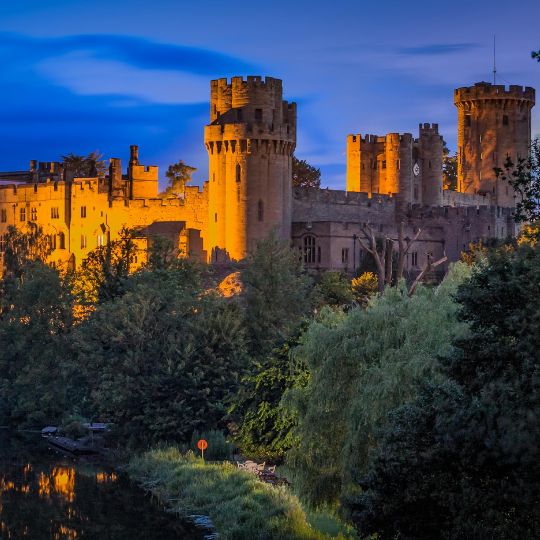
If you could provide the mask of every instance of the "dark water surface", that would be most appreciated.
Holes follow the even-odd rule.
[[[156,540],[199,540],[204,536],[189,524],[166,512],[153,500],[125,477],[101,466],[63,456],[53,452],[39,436],[28,437],[23,439],[0,431],[0,539],[61,540],[87,539]]]

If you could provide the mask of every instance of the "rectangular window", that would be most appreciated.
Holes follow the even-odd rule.
[[[51,250],[56,250],[57,245],[56,240],[56,236],[55,234],[51,234],[49,237],[49,242]]]
[[[21,222],[25,222],[26,220],[26,209],[25,207],[21,207],[19,211],[19,219]]]
[[[7,244],[5,235],[0,235],[0,253],[4,253],[6,249],[6,244]]]
[[[344,264],[348,264],[349,258],[349,248],[342,248],[342,263]]]
[[[51,219],[58,219],[59,217],[59,208],[57,207],[52,207],[51,210]]]
[[[5,209],[1,209],[0,216],[0,220],[2,223],[6,223],[7,221],[7,210]]]
[[[86,212],[86,206],[81,206],[80,211],[81,218],[86,218],[87,213]]]
[[[383,160],[382,163],[382,169],[386,169],[386,160]]]
[[[36,222],[37,220],[37,208],[33,207],[32,209],[31,207],[31,221]]]
[[[418,253],[416,252],[412,252],[411,255],[411,260],[413,268],[418,266]]]
[[[503,115],[503,126],[508,126],[509,124],[509,119],[508,115]]]
[[[466,114],[465,117],[465,127],[470,127],[471,125],[471,116],[468,114]]]
[[[81,249],[85,249],[87,246],[87,239],[85,235],[81,235]]]
[[[103,235],[98,235],[97,238],[97,245],[98,247],[102,247],[104,244],[104,240]]]
[[[262,121],[263,116],[263,112],[262,109],[258,108],[256,108],[255,111],[255,120],[258,121]]]

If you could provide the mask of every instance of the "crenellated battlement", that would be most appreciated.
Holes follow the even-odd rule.
[[[481,206],[418,206],[414,205],[409,209],[408,216],[413,219],[430,219],[443,218],[449,220],[466,217],[501,218],[503,219],[512,218],[514,209],[510,208],[485,205]]]
[[[512,85],[508,86],[502,85],[493,85],[487,82],[480,82],[470,87],[462,87],[454,90],[454,102],[457,107],[464,102],[491,99],[509,100],[507,99],[527,101],[530,102],[532,107],[535,103],[535,89],[531,87],[525,87],[518,85]]]
[[[295,187],[293,191],[293,199],[300,200],[316,204],[333,204],[340,205],[363,206],[367,208],[376,207],[393,207],[395,204],[395,197],[388,195],[372,193],[371,197],[368,193],[362,192],[354,192],[342,190],[318,189]]]
[[[420,123],[419,126],[419,137],[428,136],[440,136],[439,133],[439,125],[436,123],[431,124],[429,123]]]

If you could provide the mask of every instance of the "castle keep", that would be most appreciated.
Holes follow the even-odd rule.
[[[421,231],[406,261],[406,269],[413,273],[422,268],[428,257],[439,258],[445,253],[449,261],[457,260],[461,251],[474,241],[516,235],[513,219],[514,194],[508,183],[496,178],[492,169],[503,166],[507,155],[514,159],[527,156],[531,138],[531,110],[535,103],[535,89],[516,86],[505,87],[483,83],[455,90],[454,100],[458,110],[458,191],[443,190],[443,142],[436,124],[420,124],[417,138],[410,133],[381,135],[348,135],[346,190],[292,188],[292,157],[296,143],[296,105],[283,100],[281,80],[268,77],[236,77],[211,81],[210,120],[205,129],[205,144],[209,159],[209,176],[202,189],[187,186],[182,197],[158,195],[158,168],[141,165],[137,147],[132,145],[126,174],[119,159],[111,158],[108,176],[76,179],[58,163],[31,163],[28,171],[0,173],[0,264],[5,245],[5,235],[10,224],[22,229],[30,222],[42,227],[53,249],[50,261],[77,267],[92,250],[118,237],[122,227],[138,228],[142,246],[146,246],[154,234],[171,237],[183,253],[211,262],[240,260],[272,231],[293,244],[308,269],[355,271],[366,255],[359,244],[367,224],[380,236],[397,239],[398,226],[409,239]]]

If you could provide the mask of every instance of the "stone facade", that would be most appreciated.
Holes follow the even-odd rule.
[[[316,271],[334,269],[355,273],[366,256],[358,242],[367,224],[380,236],[397,239],[397,227],[403,225],[404,236],[411,238],[422,231],[407,257],[406,269],[413,274],[424,266],[429,255],[436,259],[445,254],[453,262],[471,242],[516,235],[516,227],[512,219],[514,196],[492,171],[507,154],[514,158],[526,156],[530,142],[531,114],[535,90],[511,85],[510,89],[483,83],[454,91],[458,115],[459,165],[458,191],[443,190],[442,175],[443,143],[436,124],[420,124],[417,139],[410,134],[390,133],[384,137],[355,135],[347,136],[347,190],[292,189],[292,156],[296,143],[296,105],[283,100],[281,80],[266,77],[236,77],[211,81],[210,122],[205,128],[205,144],[209,158],[209,177],[203,188],[187,187],[183,197],[162,198],[158,194],[158,168],[140,165],[137,146],[132,146],[126,175],[119,158],[111,158],[108,176],[101,178],[71,178],[59,163],[31,163],[29,170],[0,174],[0,258],[5,247],[4,236],[10,224],[22,228],[29,222],[42,226],[54,249],[50,260],[75,267],[96,247],[118,237],[123,226],[140,230],[141,244],[147,246],[153,234],[174,238],[182,252],[216,263],[243,259],[259,241],[273,231],[281,238],[290,240],[307,268]]]
[[[158,167],[146,167],[138,163],[137,147],[132,146],[130,163],[127,175],[122,175],[120,159],[112,158],[108,176],[104,178],[80,178],[68,180],[60,164],[54,163],[41,164],[36,170],[32,171],[33,161],[29,172],[22,174],[3,173],[4,180],[10,177],[24,182],[10,184],[4,183],[0,185],[0,258],[4,247],[4,236],[11,225],[23,230],[29,222],[36,224],[49,236],[53,250],[50,261],[63,265],[78,266],[91,250],[117,238],[123,227],[140,228],[143,237],[145,228],[155,223],[166,222],[183,223],[183,230],[175,237],[179,247],[186,253],[202,259],[207,259],[199,238],[207,228],[208,200],[206,185],[201,192],[197,187],[186,187],[185,199],[157,197],[158,187]],[[189,238],[193,239],[193,244],[189,245]]]
[[[411,133],[400,134],[391,132],[385,136],[367,135],[348,135],[347,140],[347,166],[346,189],[350,192],[376,193],[395,196],[398,200],[398,205],[403,209],[412,204],[441,205],[443,193],[442,160],[443,150],[443,141],[438,132],[438,124],[419,124],[419,138],[414,139]]]
[[[534,88],[513,85],[508,87],[482,82],[471,87],[459,88],[454,91],[454,102],[458,110],[458,191],[470,194],[479,194],[489,197],[493,204],[505,207],[514,206],[514,192],[507,182],[496,178],[493,168],[502,168],[508,156],[517,164],[518,159],[528,157],[531,140],[531,110],[535,103],[535,92]]]
[[[296,141],[296,105],[282,100],[282,80],[249,76],[246,81],[240,77],[234,77],[229,84],[226,78],[211,82],[210,124],[205,127],[205,143],[209,157],[209,208],[207,243],[212,262],[219,262],[225,259],[242,259],[255,246],[257,241],[266,236],[274,229],[282,239],[290,239],[291,221],[291,196],[292,156]]]

